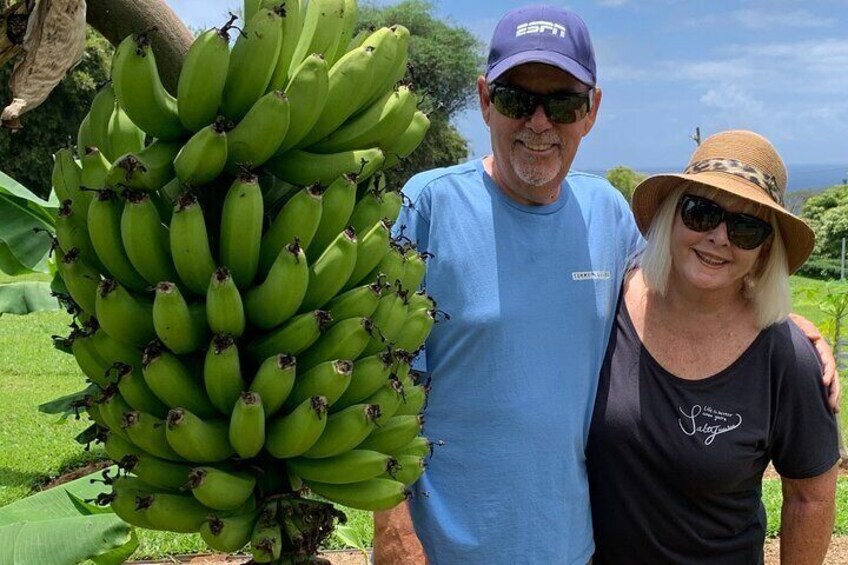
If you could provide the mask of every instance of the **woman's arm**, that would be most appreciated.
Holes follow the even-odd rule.
[[[427,561],[421,544],[414,529],[408,503],[405,502],[390,510],[374,513],[374,565],[426,565]]]
[[[780,541],[781,563],[797,565],[819,565],[823,563],[830,541],[834,522],[836,481],[838,470],[838,465],[821,475],[805,479],[794,479],[782,478],[783,504],[782,503]]]

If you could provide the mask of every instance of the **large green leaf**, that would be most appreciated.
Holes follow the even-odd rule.
[[[0,284],[0,314],[15,314],[22,315],[41,310],[52,310],[60,307],[57,299],[51,295],[50,282],[29,282]]]
[[[53,194],[48,202],[41,199],[8,176],[0,172],[0,270],[10,275],[17,275],[35,271],[46,272],[46,259],[52,239],[45,233],[34,233],[34,229],[54,231],[55,218],[58,207],[58,202]]]
[[[138,541],[131,527],[112,513],[96,513],[81,502],[107,490],[103,483],[91,482],[102,475],[98,472],[57,487],[36,494],[0,508],[0,563],[13,563],[17,565],[74,564],[91,558],[99,565],[116,565],[126,560],[137,549]]]

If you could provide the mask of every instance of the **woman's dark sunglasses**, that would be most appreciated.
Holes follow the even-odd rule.
[[[519,88],[498,83],[493,83],[490,87],[490,100],[499,113],[511,119],[523,119],[532,115],[541,103],[549,120],[556,123],[563,124],[575,123],[587,115],[591,109],[592,103],[592,90],[582,93],[563,92],[544,95],[529,92]]]
[[[680,211],[682,221],[687,228],[693,231],[702,233],[711,231],[717,227],[724,221],[726,224],[728,240],[739,249],[752,250],[762,245],[772,232],[772,226],[767,222],[752,215],[728,212],[715,202],[706,198],[692,195],[684,195],[681,200]]]

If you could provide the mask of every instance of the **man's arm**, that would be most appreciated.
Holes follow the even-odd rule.
[[[781,516],[780,546],[781,562],[802,565],[819,565],[824,562],[833,529],[835,510],[835,496],[838,465],[818,477],[804,479],[782,479],[783,502]]]
[[[822,365],[823,376],[822,381],[824,386],[828,387],[828,403],[830,407],[834,412],[838,412],[840,408],[840,380],[837,373],[835,356],[832,349],[814,324],[805,318],[794,313],[791,313],[790,318],[802,331],[812,343],[818,353],[820,361]]]
[[[427,561],[421,544],[413,527],[408,503],[405,502],[390,510],[374,513],[374,565],[426,565]]]

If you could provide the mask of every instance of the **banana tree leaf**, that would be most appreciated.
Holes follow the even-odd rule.
[[[0,563],[7,563],[41,565],[45,563],[72,564],[90,559],[99,565],[117,565],[126,561],[139,545],[133,528],[111,513],[103,513],[98,509],[89,506],[85,501],[108,489],[101,483],[92,483],[91,479],[101,479],[101,472],[97,472],[46,491],[41,492],[0,508]],[[112,474],[116,473],[116,467],[110,467]]]
[[[92,383],[83,390],[43,403],[37,407],[40,412],[47,414],[57,414],[65,416],[75,416],[79,409],[75,407],[88,396],[97,396],[100,391],[99,387]]]
[[[59,518],[37,522],[18,523],[0,528],[0,563],[13,563],[17,565],[74,564],[99,556],[98,563],[120,563],[126,553],[126,546],[133,542],[132,528],[113,514],[100,514],[96,515]],[[102,559],[110,554],[114,556],[108,562]],[[115,552],[123,548],[119,555]]]
[[[21,522],[33,522],[54,519],[80,516],[80,512],[67,493],[71,493],[82,500],[93,499],[100,493],[107,492],[108,488],[101,482],[91,483],[92,479],[101,480],[103,471],[99,471],[57,487],[37,493],[0,508],[0,527],[15,524]],[[108,469],[112,476],[117,475],[117,467],[113,466]],[[1,558],[0,563],[5,563]]]
[[[51,239],[46,233],[33,233],[34,228],[53,232],[59,203],[53,194],[48,202],[41,199],[5,174],[0,173],[0,270],[12,276],[32,272],[46,272],[46,257],[51,244]]]
[[[31,282],[0,284],[0,314],[13,314],[24,315],[41,310],[54,310],[60,307],[58,300],[51,295],[50,283],[44,282]]]

